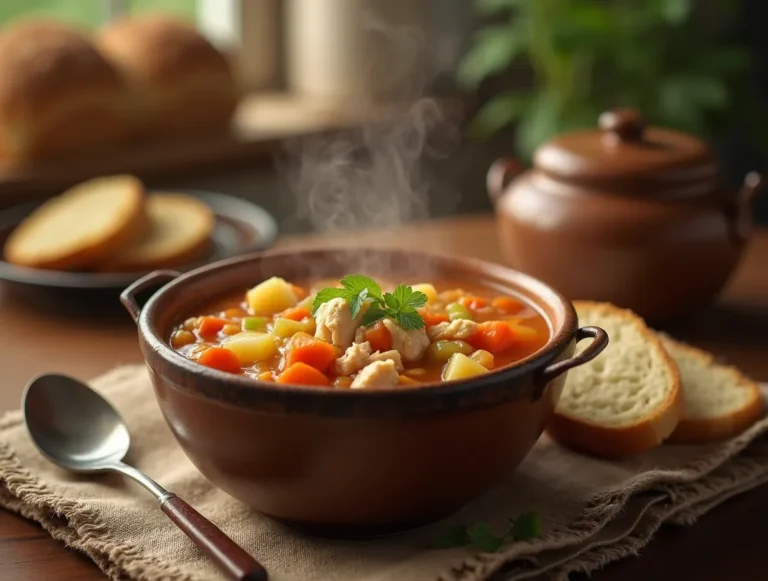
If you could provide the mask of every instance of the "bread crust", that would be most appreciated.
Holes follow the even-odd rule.
[[[110,231],[100,238],[84,238],[79,244],[73,243],[66,253],[44,253],[37,257],[30,257],[24,246],[30,242],[30,231],[38,220],[46,220],[50,212],[60,211],[53,205],[66,203],[66,199],[62,200],[62,196],[67,195],[82,184],[78,185],[46,203],[19,225],[6,242],[4,249],[5,259],[12,264],[32,268],[55,270],[73,270],[86,269],[102,259],[108,254],[130,242],[141,233],[146,224],[146,217],[144,211],[144,200],[145,194],[143,184],[137,179],[131,176],[113,176],[109,179],[124,179],[128,194],[126,198],[128,203],[123,213]]]
[[[104,27],[97,35],[96,41],[100,49],[123,74],[130,84],[147,123],[145,133],[164,134],[198,130],[203,127],[227,127],[235,111],[240,95],[234,76],[227,58],[192,26],[182,20],[161,14],[148,14],[116,20]]]
[[[619,458],[641,454],[661,444],[676,428],[684,412],[684,397],[678,367],[666,350],[658,336],[648,328],[642,318],[630,311],[611,304],[591,301],[575,301],[574,305],[577,310],[598,309],[609,315],[631,320],[646,340],[650,348],[655,349],[667,367],[673,383],[666,398],[660,407],[655,410],[653,414],[632,425],[619,427],[600,425],[570,416],[561,410],[556,409],[552,419],[547,427],[548,434],[560,444],[580,452],[607,458]]]
[[[663,339],[672,344],[678,349],[686,352],[688,356],[699,361],[703,367],[717,366],[730,375],[734,383],[750,390],[750,398],[747,404],[733,413],[722,416],[707,418],[686,418],[684,415],[668,441],[674,443],[704,443],[724,440],[735,436],[746,430],[758,420],[764,414],[764,403],[758,385],[734,367],[718,364],[710,353],[678,341],[668,338]]]
[[[0,151],[11,160],[38,157],[76,147],[81,148],[114,142],[130,135],[132,121],[128,90],[120,74],[99,52],[86,36],[75,29],[53,21],[30,20],[17,22],[0,33]]]

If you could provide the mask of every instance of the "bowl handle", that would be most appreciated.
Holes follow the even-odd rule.
[[[160,287],[178,277],[182,273],[172,270],[156,270],[138,279],[123,291],[120,295],[121,302],[136,323],[141,313],[141,308],[137,300],[136,295],[152,287]]]
[[[543,391],[547,384],[562,374],[569,370],[592,360],[603,351],[610,341],[607,332],[601,328],[592,326],[579,328],[576,334],[576,342],[589,338],[593,339],[592,343],[585,349],[577,355],[571,358],[558,361],[545,367],[539,376],[538,381],[539,388]]]

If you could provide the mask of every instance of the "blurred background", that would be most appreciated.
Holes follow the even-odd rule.
[[[562,131],[595,127],[599,112],[615,106],[638,107],[650,124],[682,129],[708,141],[719,155],[726,177],[736,187],[747,170],[764,168],[768,155],[768,121],[764,105],[768,91],[768,43],[763,24],[768,18],[768,3],[761,0],[56,0],[3,0],[0,4],[0,27],[11,27],[20,19],[53,18],[93,34],[113,19],[159,11],[189,21],[229,59],[241,90],[237,112],[222,135],[204,134],[115,145],[113,153],[83,158],[85,154],[69,150],[45,160],[14,164],[8,159],[0,166],[0,206],[25,198],[54,195],[67,185],[99,173],[118,171],[137,174],[151,187],[186,187],[218,191],[250,199],[276,215],[283,234],[311,229],[275,160],[285,153],[285,143],[311,135],[333,135],[400,113],[418,97],[434,98],[457,131],[446,133],[447,153],[424,160],[429,167],[428,208],[431,216],[490,211],[484,184],[488,164],[501,155],[514,155],[527,163],[538,145]],[[768,201],[764,195],[757,203],[758,220],[768,224]]]

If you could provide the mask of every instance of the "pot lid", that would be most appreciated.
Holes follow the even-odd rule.
[[[644,193],[657,195],[668,194],[670,190],[680,193],[703,193],[711,190],[719,184],[719,170],[713,153],[704,142],[691,135],[665,128],[647,127],[639,112],[629,109],[616,109],[602,113],[598,122],[599,130],[582,131],[563,134],[542,145],[535,153],[534,166],[556,179],[587,187],[610,190],[619,193]]]

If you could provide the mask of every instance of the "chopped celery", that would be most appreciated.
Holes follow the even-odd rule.
[[[451,303],[446,306],[446,310],[451,321],[459,319],[466,319],[473,320],[472,316],[468,309],[462,305],[458,303]]]
[[[242,322],[243,329],[247,331],[262,331],[266,329],[267,321],[266,317],[260,317],[254,316],[244,318]]]
[[[286,318],[278,317],[275,320],[272,330],[273,335],[286,339],[291,337],[298,332],[303,332],[314,336],[315,328],[315,320],[310,318],[300,321],[296,321]]]
[[[465,342],[460,340],[451,341],[445,340],[441,340],[430,344],[427,350],[427,354],[434,360],[442,362],[446,362],[456,353],[461,353],[468,356],[474,350],[472,346]]]

